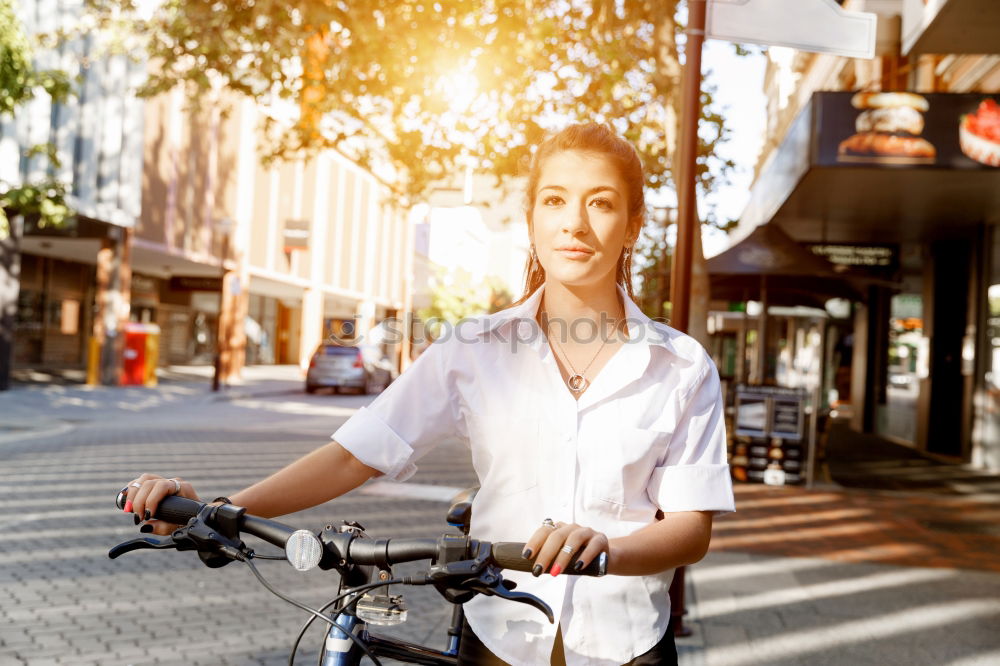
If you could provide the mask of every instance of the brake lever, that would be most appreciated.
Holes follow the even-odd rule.
[[[129,552],[142,549],[176,549],[178,545],[171,536],[160,537],[152,536],[145,536],[131,539],[116,545],[108,551],[108,555],[110,559],[114,559]]]
[[[492,563],[489,544],[481,543],[475,547],[475,554],[474,558],[445,564],[441,563],[432,566],[426,580],[435,586],[446,599],[453,603],[464,603],[476,595],[497,596],[503,599],[528,604],[545,614],[550,623],[554,623],[554,615],[552,610],[544,601],[528,593],[514,591],[515,582],[504,580],[499,567]]]
[[[498,584],[488,586],[477,584],[469,585],[469,589],[488,596],[496,596],[507,600],[526,604],[535,608],[545,614],[551,624],[554,624],[554,615],[550,606],[539,598],[529,593],[514,591],[504,584],[508,581],[501,580]]]

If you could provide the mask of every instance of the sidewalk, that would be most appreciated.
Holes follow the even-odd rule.
[[[136,414],[169,404],[188,402],[200,404],[213,401],[296,393],[302,391],[303,381],[301,370],[296,365],[248,366],[239,382],[222,388],[218,393],[211,391],[213,368],[209,366],[168,366],[157,370],[159,382],[156,387],[129,386],[125,387],[89,386],[59,377],[46,376],[46,380],[16,382],[11,390],[0,392],[0,441],[55,435],[73,428],[77,424],[103,419],[113,419],[117,415]]]
[[[908,448],[835,428],[827,450],[830,476],[836,483],[813,489],[737,484],[737,512],[716,518],[711,553],[688,571],[687,623],[694,635],[678,641],[682,663],[691,666],[771,664],[1000,664],[1000,480],[998,476],[927,458]]]

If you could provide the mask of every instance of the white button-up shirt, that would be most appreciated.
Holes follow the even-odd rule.
[[[399,379],[334,433],[333,438],[364,463],[399,481],[412,475],[420,458],[440,441],[457,439],[467,444],[482,487],[473,501],[471,536],[491,541],[526,541],[545,518],[585,525],[616,539],[654,522],[657,509],[666,512],[735,510],[727,462],[723,404],[717,371],[704,349],[691,338],[644,315],[619,286],[628,320],[628,338],[577,400],[570,393],[535,317],[542,297],[542,288],[520,305],[491,315],[464,321],[429,347]],[[674,570],[651,576],[555,577],[506,570],[503,575],[550,604],[562,629],[567,666],[622,664],[652,648],[665,634],[670,614],[668,590]],[[501,659],[515,665],[549,663],[557,629],[538,611],[526,605],[480,596],[465,605],[467,621],[484,644]]]

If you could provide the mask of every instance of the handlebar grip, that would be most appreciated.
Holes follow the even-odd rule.
[[[492,558],[501,568],[521,571],[530,572],[534,565],[533,559],[524,559],[521,555],[525,547],[525,543],[511,542],[497,542],[492,545]],[[563,573],[571,575],[604,576],[607,572],[607,553],[602,553],[585,568],[577,572],[569,568]]]
[[[182,525],[186,524],[192,517],[196,516],[205,505],[204,503],[174,495],[170,495],[161,500],[153,517],[167,522]],[[119,493],[116,499],[116,506],[120,509],[124,509],[125,499],[125,493]]]
[[[171,523],[182,525],[186,524],[191,518],[197,515],[205,505],[204,503],[194,500],[177,496],[168,496],[161,500],[157,508],[154,518]]]

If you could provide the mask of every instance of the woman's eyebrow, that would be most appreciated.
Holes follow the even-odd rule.
[[[588,196],[597,193],[597,192],[608,191],[620,196],[620,192],[614,187],[610,185],[600,185],[591,188],[584,192],[584,196]],[[558,185],[545,185],[539,188],[539,192],[546,189],[564,192],[569,191],[565,187]]]

